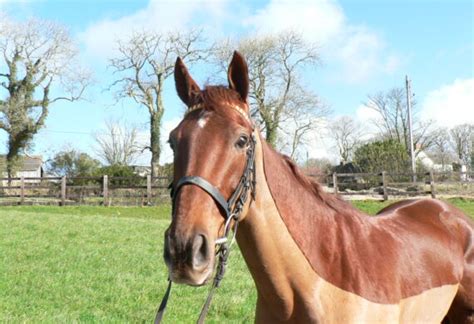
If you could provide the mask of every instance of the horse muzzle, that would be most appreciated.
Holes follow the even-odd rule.
[[[215,258],[215,248],[213,243],[211,244],[208,236],[202,233],[195,233],[187,237],[168,230],[165,232],[164,259],[168,268],[171,281],[195,286],[205,285],[211,277]]]

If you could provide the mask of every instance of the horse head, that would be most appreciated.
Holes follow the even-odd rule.
[[[170,133],[169,142],[174,154],[174,178],[172,188],[173,206],[172,221],[165,233],[164,258],[170,273],[170,279],[174,282],[195,285],[205,284],[211,276],[215,265],[216,246],[229,228],[229,224],[236,221],[235,208],[250,194],[249,190],[252,152],[255,147],[253,135],[253,125],[249,117],[249,108],[247,102],[249,83],[247,64],[242,56],[236,51],[228,68],[228,87],[220,86],[208,86],[202,90],[193,79],[182,60],[178,58],[175,65],[174,75],[177,92],[180,98],[188,108],[184,118],[176,128]],[[240,204],[240,218],[245,217],[247,205]]]

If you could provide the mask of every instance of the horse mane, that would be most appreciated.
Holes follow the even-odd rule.
[[[303,174],[302,172],[293,160],[289,157],[280,153],[281,157],[288,166],[292,173],[294,177],[304,188],[310,192],[319,200],[332,209],[338,212],[343,212],[347,213],[348,210],[357,211],[354,206],[346,201],[339,195],[325,192],[322,186],[318,182]]]
[[[288,166],[296,180],[307,190],[313,194],[316,198],[335,211],[348,213],[346,212],[349,210],[357,211],[351,204],[344,200],[338,195],[326,193],[319,183],[303,174],[301,171],[291,158],[285,155],[278,153],[283,160]],[[205,105],[205,109],[214,111],[223,112],[222,106],[227,104],[230,105],[235,105],[243,102],[239,94],[239,93],[223,85],[213,86],[208,85],[201,93],[201,100]]]

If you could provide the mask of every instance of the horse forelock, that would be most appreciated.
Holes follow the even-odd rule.
[[[248,120],[238,113],[235,113],[235,107],[239,107],[244,112],[248,114],[248,107],[246,102],[242,100],[240,95],[235,91],[225,86],[206,86],[204,90],[201,91],[198,103],[204,110],[216,112],[216,113],[240,124],[243,119],[246,124]]]

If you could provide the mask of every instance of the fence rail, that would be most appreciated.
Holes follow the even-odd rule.
[[[143,177],[110,177],[106,175],[101,177],[40,177],[0,178],[0,205],[16,205],[39,204],[59,205],[63,206],[70,205],[154,205],[167,201],[169,196],[168,187],[171,180],[167,177],[153,177],[149,176]]]
[[[100,177],[42,177],[0,178],[0,205],[25,205],[38,204],[67,206],[68,205],[102,205],[106,206],[117,205],[154,205],[169,201],[169,193],[168,186],[171,180],[167,177],[113,177],[104,176]],[[318,180],[328,191],[337,193],[351,199],[360,199],[373,198],[383,200],[391,198],[419,196],[430,196],[434,198],[441,196],[457,196],[474,197],[474,172],[445,172],[439,173],[433,172],[416,174],[416,178],[407,173],[392,173],[384,171],[379,173],[334,173],[322,176],[308,175]]]
[[[349,197],[357,196],[370,197],[378,199],[386,200],[390,198],[420,196],[430,196],[435,199],[438,196],[455,196],[474,197],[474,172],[436,172],[418,173],[414,175],[410,173],[392,173],[384,171],[378,173],[334,173],[318,178],[330,191]],[[319,177],[310,175],[315,178]]]

